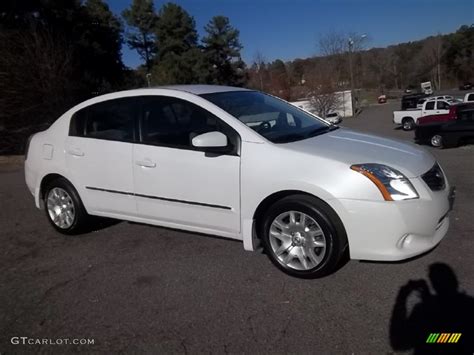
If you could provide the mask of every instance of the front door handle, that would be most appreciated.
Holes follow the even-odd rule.
[[[81,149],[77,148],[71,148],[73,149],[69,149],[67,152],[71,155],[76,156],[80,156],[78,157],[84,156],[84,152]]]
[[[146,159],[142,161],[136,161],[136,164],[139,166],[149,168],[155,168],[157,164],[148,159]]]

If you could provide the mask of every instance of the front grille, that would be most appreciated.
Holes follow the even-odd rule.
[[[445,178],[438,164],[436,163],[429,171],[422,175],[422,178],[425,182],[430,188],[431,190],[436,191],[443,190],[445,187]]]

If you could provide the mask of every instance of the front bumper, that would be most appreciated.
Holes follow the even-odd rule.
[[[431,191],[420,178],[410,179],[420,195],[420,199],[401,201],[370,201],[343,199],[339,201],[341,210],[337,211],[343,221],[347,234],[351,259],[389,261],[403,260],[423,253],[435,247],[447,233],[449,226],[449,212],[454,201],[454,189],[447,186],[443,191]]]

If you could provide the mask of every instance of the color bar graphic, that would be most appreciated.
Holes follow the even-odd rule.
[[[461,337],[462,333],[430,333],[426,341],[426,343],[457,343]]]

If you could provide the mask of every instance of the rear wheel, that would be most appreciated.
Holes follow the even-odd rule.
[[[341,222],[333,210],[323,202],[310,196],[302,195],[293,195],[285,198],[275,203],[266,214],[261,225],[260,233],[265,250],[271,261],[280,269],[290,275],[303,278],[315,278],[324,276],[332,272],[337,267],[347,245],[347,239]]]
[[[412,130],[414,129],[415,125],[415,124],[414,120],[410,117],[404,117],[402,121],[402,126],[403,130],[407,131]]]
[[[90,220],[90,218],[85,209],[75,188],[64,178],[58,178],[48,183],[44,191],[44,199],[46,214],[49,221],[56,230],[64,234],[77,234],[85,231],[86,226]]]

